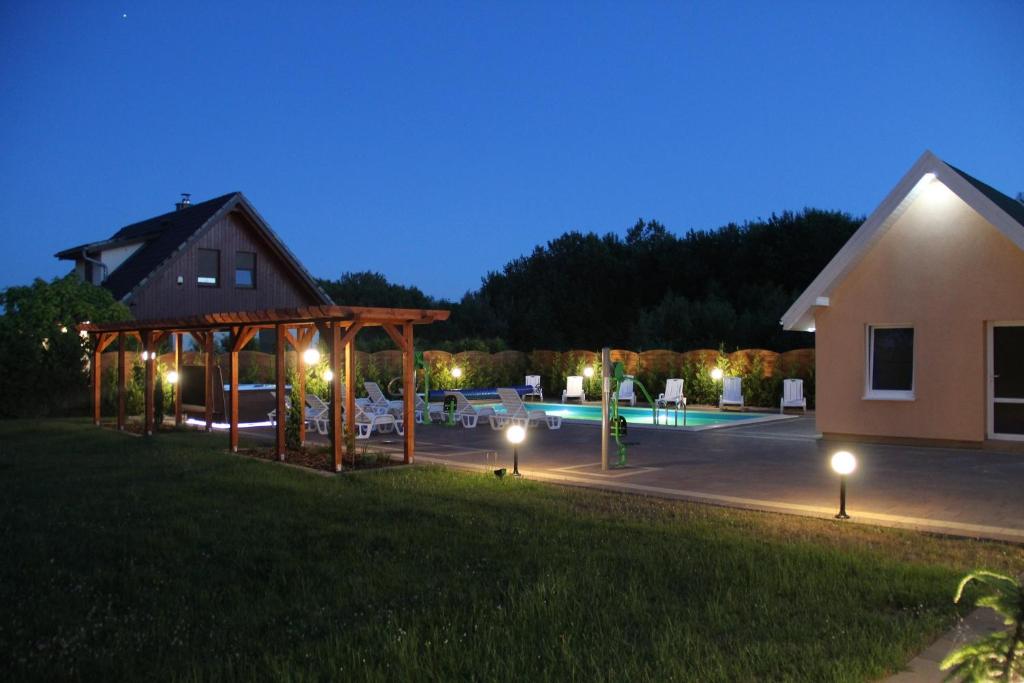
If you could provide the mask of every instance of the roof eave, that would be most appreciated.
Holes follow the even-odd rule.
[[[954,169],[927,150],[903,177],[875,210],[864,222],[780,319],[784,329],[806,331],[814,327],[814,315],[819,297],[830,297],[837,284],[858,264],[861,259],[917,197],[924,184],[930,181],[929,174],[942,183],[1024,251],[1024,227]]]

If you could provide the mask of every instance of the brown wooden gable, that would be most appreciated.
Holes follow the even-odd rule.
[[[230,202],[170,257],[136,287],[126,300],[135,318],[140,320],[200,314],[228,310],[255,310],[271,308],[319,305],[330,302],[305,270],[240,194],[237,199]],[[204,286],[197,284],[199,249],[214,249],[220,252],[220,276],[217,287]],[[256,253],[256,284],[254,288],[240,288],[235,285],[235,258],[238,251]]]

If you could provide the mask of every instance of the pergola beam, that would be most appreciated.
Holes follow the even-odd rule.
[[[228,331],[231,335],[228,350],[230,369],[230,402],[225,406],[230,427],[229,448],[238,451],[238,353],[263,329],[275,329],[277,343],[275,377],[278,390],[278,415],[277,448],[279,456],[283,456],[284,427],[286,420],[284,405],[286,344],[290,344],[298,353],[298,377],[293,392],[294,399],[305,403],[305,366],[303,355],[319,328],[329,347],[331,369],[334,373],[331,385],[332,455],[336,468],[341,469],[342,406],[347,418],[354,423],[355,403],[355,337],[365,327],[381,326],[402,353],[403,403],[405,414],[405,462],[413,462],[415,441],[414,326],[447,320],[450,312],[442,310],[328,306],[310,306],[247,312],[215,313],[176,319],[132,321],[99,324],[83,323],[77,329],[94,335],[97,350],[94,355],[94,420],[99,421],[101,359],[99,353],[117,339],[119,343],[118,400],[118,425],[123,428],[125,389],[125,340],[129,335],[138,338],[146,354],[144,432],[153,434],[155,353],[157,345],[168,333],[175,336],[175,366],[180,378],[182,335],[189,334],[203,347],[205,359],[204,415],[207,431],[212,428],[213,414],[215,362],[214,345],[216,332]],[[176,394],[175,419],[180,420],[180,385]],[[342,365],[348,389],[343,396],[341,389]]]

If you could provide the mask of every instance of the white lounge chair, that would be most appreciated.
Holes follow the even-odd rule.
[[[542,421],[550,430],[560,429],[562,422],[561,416],[547,414],[543,409],[532,409],[524,402],[515,389],[509,388],[498,388],[497,392],[505,410],[505,413],[493,413],[488,417],[493,430],[503,429],[509,422],[526,427],[538,426]]]
[[[636,405],[636,398],[633,379],[623,379],[619,386],[618,402],[622,403],[628,401],[632,407]]]
[[[541,379],[539,375],[527,375],[525,378],[524,384],[531,389],[524,394],[523,393],[523,398],[530,397],[536,397],[538,400],[543,401],[543,390],[541,386]]]
[[[780,402],[780,413],[783,413],[785,408],[802,408],[805,414],[808,406],[803,393],[803,379],[785,379],[783,382],[783,396]]]
[[[424,423],[424,414],[431,421],[443,421],[445,417],[443,402],[426,402],[421,394],[416,394],[415,405],[415,418],[418,423]]]
[[[369,396],[370,403],[379,412],[386,412],[401,411],[403,408],[403,402],[399,400],[389,400],[376,382],[369,381],[365,381],[364,386]]]
[[[480,417],[488,417],[494,414],[493,408],[487,407],[477,407],[470,403],[460,391],[445,391],[446,396],[453,396],[456,400],[456,408],[454,414],[455,419],[461,421],[464,428],[475,428]]]
[[[583,387],[583,376],[568,376],[566,382],[566,387],[562,393],[561,402],[565,403],[567,399],[578,399],[581,403],[586,401],[585,391]]]
[[[370,412],[364,410],[357,403],[355,419],[355,439],[368,439],[375,430],[379,433],[384,434],[394,432],[404,436],[404,423],[402,419],[388,413]]]
[[[329,404],[321,399],[315,394],[307,393],[306,398],[307,407],[306,412],[306,420],[312,422],[318,433],[322,435],[327,435],[329,430]]]
[[[732,406],[740,408],[742,410],[744,406],[741,383],[742,381],[740,377],[730,376],[723,378],[723,392],[720,398],[720,409],[724,409],[727,406]]]
[[[665,392],[660,394],[656,400],[657,407],[667,407],[671,404],[675,404],[676,407],[687,405],[687,400],[684,394],[684,380],[680,378],[671,378],[666,380]]]
[[[308,425],[316,429],[320,434],[327,434],[326,427],[321,427],[321,421],[326,425],[327,415],[327,405],[313,394],[307,394],[305,410],[305,420]],[[277,423],[276,416],[277,410],[275,408],[267,413],[268,420],[275,428]],[[286,411],[291,411],[291,397],[286,395],[285,400]],[[276,391],[271,391],[270,394],[276,400]],[[314,403],[314,400],[319,403]]]

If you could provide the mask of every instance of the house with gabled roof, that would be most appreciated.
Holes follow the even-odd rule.
[[[968,445],[1024,440],[1024,205],[926,151],[784,315],[784,329],[816,332],[816,425],[826,437]]]
[[[58,252],[55,257],[75,262],[75,272],[85,280],[109,289],[116,299],[127,305],[137,320],[178,317],[217,312],[257,310],[331,304],[331,300],[241,192],[234,192],[193,204],[185,194],[174,210],[121,228],[108,239],[86,243]]]

